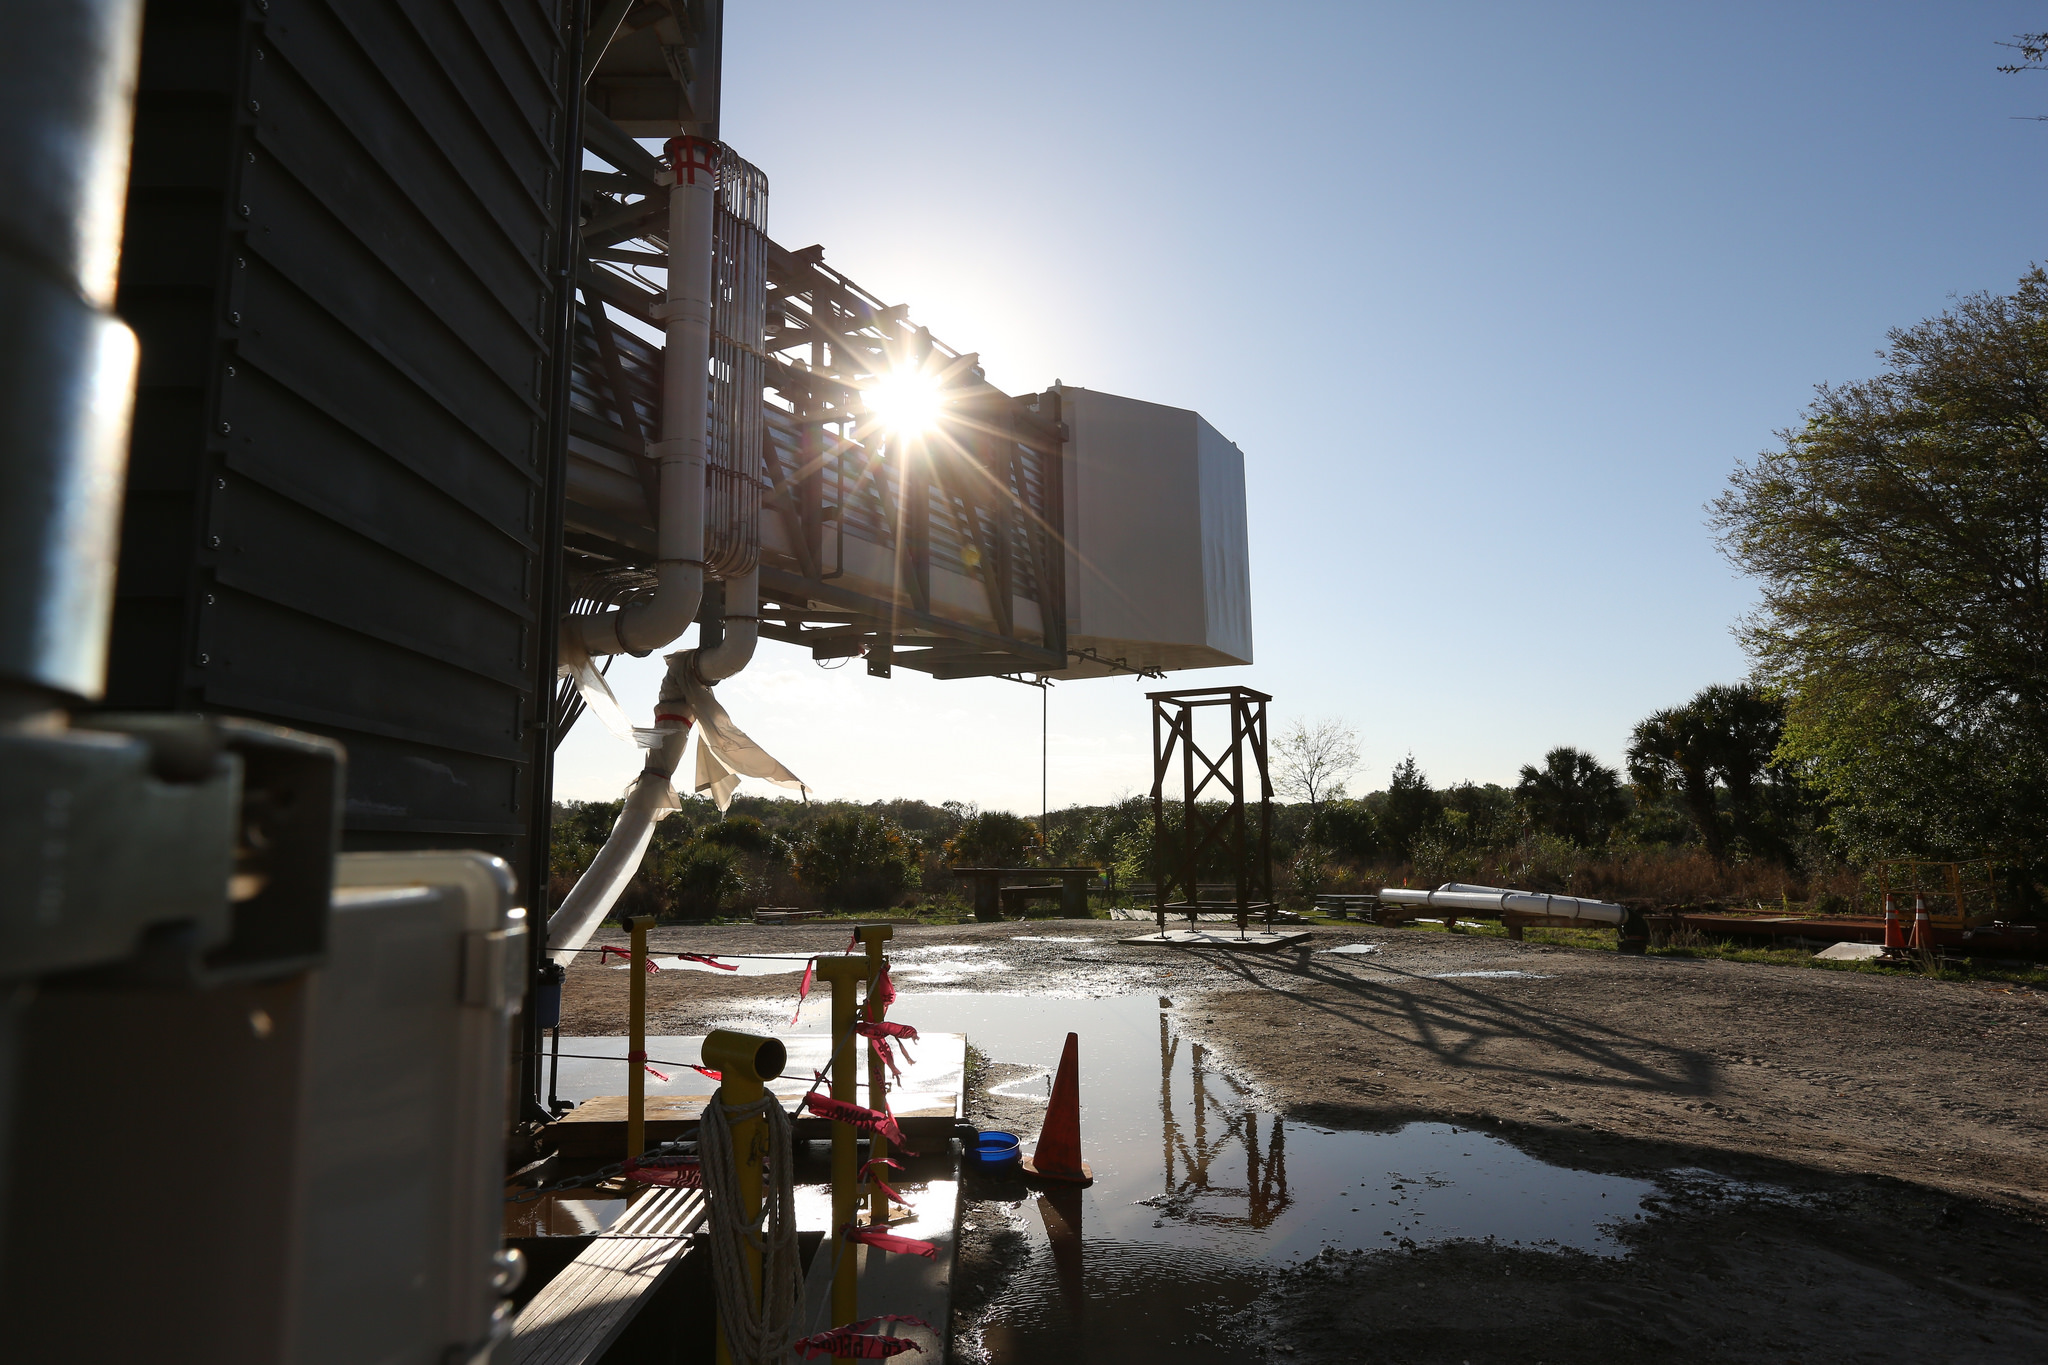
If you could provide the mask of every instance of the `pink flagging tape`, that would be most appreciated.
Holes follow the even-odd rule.
[[[815,959],[808,959],[799,986],[796,1010],[792,1017],[791,1024],[795,1024],[800,1016],[801,1010],[812,984],[815,967]]]
[[[871,1159],[862,1165],[857,1178],[868,1183],[885,1194],[890,1201],[907,1208],[912,1207],[907,1199],[885,1182],[874,1170],[878,1166],[896,1170],[902,1169],[899,1163],[885,1157]]]
[[[647,1054],[643,1051],[632,1051],[627,1054],[628,1063],[640,1063],[645,1071],[665,1083],[670,1080],[670,1076],[647,1063]]]
[[[800,1106],[809,1108],[814,1115],[831,1121],[846,1123],[858,1130],[879,1134],[910,1155],[907,1143],[894,1117],[890,1114],[843,1102],[814,1092],[806,1095]]]
[[[737,964],[731,964],[723,962],[712,956],[684,953],[674,954],[679,960],[694,962],[709,966],[717,969],[738,972]]]
[[[849,1241],[870,1246],[891,1253],[912,1254],[935,1260],[937,1248],[931,1242],[899,1236],[875,1227],[858,1227],[849,1230],[846,1237]]]
[[[882,1315],[804,1338],[794,1343],[794,1348],[807,1357],[822,1356],[858,1359],[883,1359],[911,1351],[922,1352],[923,1348],[912,1339],[868,1334],[861,1330],[883,1323],[910,1323],[937,1334],[936,1330],[922,1319],[906,1315]]]
[[[694,1160],[687,1161],[677,1160],[671,1164],[666,1160],[657,1160],[646,1163],[629,1165],[623,1173],[627,1179],[638,1183],[688,1189],[702,1188],[701,1166]]]

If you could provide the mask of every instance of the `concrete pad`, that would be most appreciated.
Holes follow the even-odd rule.
[[[1311,936],[1307,933],[1247,932],[1241,937],[1234,930],[1172,929],[1164,932],[1118,940],[1123,944],[1154,946],[1206,947],[1258,950],[1271,950],[1304,942]]]
[[[1859,942],[1839,942],[1813,955],[1817,960],[1840,961],[1874,960],[1884,955],[1883,945]]]

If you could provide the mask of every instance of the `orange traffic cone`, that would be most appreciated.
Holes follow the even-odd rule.
[[[1933,948],[1930,918],[1923,899],[1916,896],[1914,934],[1912,946],[1917,950],[1928,951]]]
[[[1033,1154],[1021,1162],[1024,1173],[1045,1179],[1084,1185],[1092,1184],[1092,1169],[1081,1159],[1079,1125],[1078,1072],[1078,1035],[1070,1032],[1067,1037],[1042,1129]]]
[[[1887,949],[1899,949],[1905,946],[1899,918],[1892,898],[1888,894],[1884,901],[1884,913],[1883,946]]]

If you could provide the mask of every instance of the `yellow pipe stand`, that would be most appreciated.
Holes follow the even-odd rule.
[[[756,1103],[762,1098],[766,1082],[780,1076],[786,1063],[785,1047],[779,1040],[727,1030],[715,1030],[706,1036],[701,1048],[702,1065],[721,1073],[721,1082],[710,1103],[738,1107]],[[761,1215],[763,1164],[768,1154],[766,1118],[756,1117],[732,1122],[731,1132],[742,1223],[749,1227],[758,1227]],[[750,1242],[743,1251],[753,1309],[759,1312],[762,1289],[761,1250]],[[729,1343],[721,1324],[715,1335],[717,1365],[732,1365]]]
[[[858,1214],[856,1130],[849,1124],[835,1122],[832,1127],[833,1245],[832,1327],[858,1321],[857,1247],[845,1241],[845,1232],[855,1224]],[[818,960],[817,975],[832,985],[831,1020],[834,1045],[830,1097],[849,1104],[858,1104],[856,1035],[852,1027],[856,1020],[856,987],[867,979],[869,968],[865,956],[824,957]]]
[[[647,931],[655,922],[651,917],[640,916],[630,920],[629,1007],[629,1070],[627,1094],[626,1153],[628,1161],[636,1159],[644,1152],[645,1008],[646,1001]]]
[[[883,945],[894,936],[892,925],[858,925],[856,933],[866,950],[868,969],[866,979],[870,982],[865,1022],[878,1023],[883,1021],[887,1008],[873,998],[873,984],[885,964]],[[869,1108],[883,1112],[886,1104],[886,1085],[885,1068],[874,1058],[872,1045],[867,1051],[867,1064],[869,1068]],[[886,1224],[890,1215],[888,1196],[875,1189],[870,1196],[870,1225]],[[870,1136],[869,1161],[878,1161],[887,1157],[890,1149],[886,1138],[876,1134]]]

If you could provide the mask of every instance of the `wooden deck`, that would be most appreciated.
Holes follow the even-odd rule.
[[[902,1083],[891,1091],[890,1106],[913,1149],[926,1142],[942,1148],[962,1114],[966,1039],[964,1034],[927,1033],[906,1048],[915,1060],[903,1066]],[[671,1078],[665,1083],[648,1076],[645,1104],[646,1141],[673,1140],[694,1130],[716,1084],[693,1071],[662,1067],[662,1061],[689,1062],[701,1056],[701,1036],[650,1037],[646,1052]],[[596,1094],[544,1130],[541,1141],[565,1158],[624,1158],[626,1099],[621,1094]],[[768,1087],[790,1107],[810,1089],[812,1076],[830,1060],[830,1039],[824,1034],[780,1034],[788,1055],[786,1074]],[[563,1053],[617,1052],[619,1062],[582,1062],[582,1074],[602,1076],[606,1084],[624,1088],[623,1038],[564,1038]],[[798,1140],[830,1137],[830,1123],[804,1115],[794,1124]],[[860,1047],[859,1102],[865,1104],[871,1049]],[[566,1083],[564,1094],[575,1095]]]
[[[513,1365],[584,1365],[599,1358],[625,1328],[644,1301],[689,1250],[691,1234],[704,1222],[707,1213],[702,1191],[652,1187],[636,1199],[631,1210],[603,1232],[522,1309],[514,1323],[510,1354]]]

